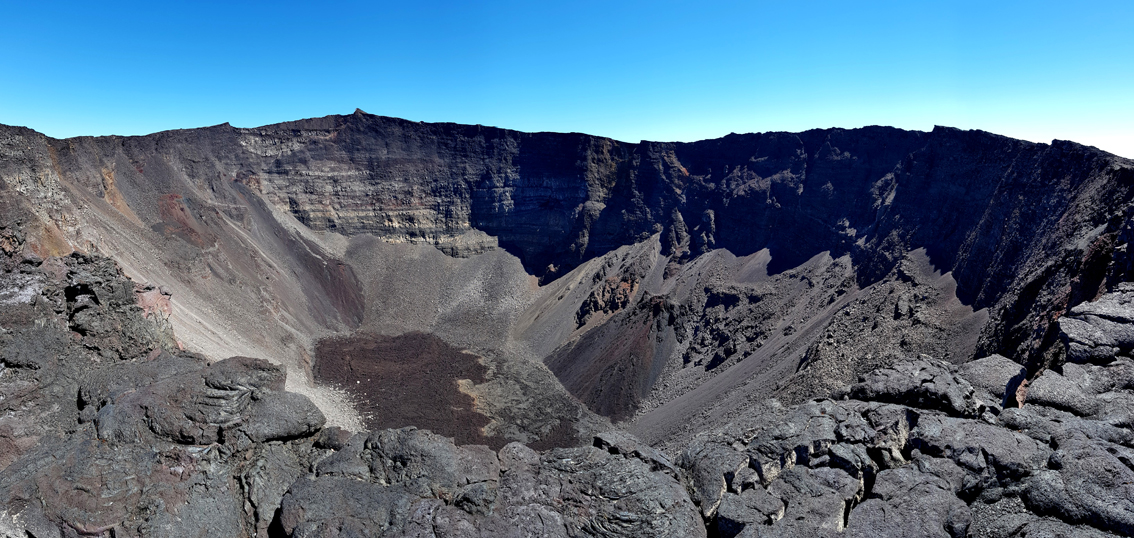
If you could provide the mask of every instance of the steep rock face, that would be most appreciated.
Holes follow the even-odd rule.
[[[443,243],[474,228],[496,237],[535,274],[547,280],[591,257],[662,232],[664,252],[697,254],[720,247],[742,256],[768,247],[773,273],[796,266],[821,252],[851,253],[862,285],[882,278],[907,251],[925,247],[934,266],[954,273],[962,302],[1009,313],[986,330],[982,349],[1030,352],[1033,330],[1050,331],[1040,314],[1067,300],[1067,285],[1081,273],[1074,294],[1102,279],[1090,260],[1063,259],[1068,248],[1093,257],[1087,250],[1111,249],[1121,221],[1112,221],[1130,201],[1131,169],[1122,160],[1073,144],[1037,145],[981,133],[940,128],[928,134],[881,128],[739,135],[688,144],[626,144],[580,135],[531,134],[447,124],[427,125],[357,114],[288,124],[241,134],[244,147],[263,147],[263,158],[275,157],[270,168],[256,175],[268,199],[316,227]],[[1098,246],[1079,245],[1083,240],[1102,241]]]
[[[227,182],[241,183],[316,230],[374,234],[393,240],[433,243],[452,253],[473,253],[498,243],[520,258],[529,271],[548,281],[590,258],[663,231],[664,252],[695,255],[719,247],[741,256],[769,248],[773,273],[796,266],[821,252],[851,253],[863,286],[883,277],[907,251],[924,247],[936,268],[953,272],[962,302],[1006,312],[984,331],[983,351],[1029,352],[1034,330],[1049,331],[1042,313],[1090,292],[1107,273],[1105,258],[1114,248],[1134,177],[1125,161],[1072,143],[1032,144],[983,133],[939,128],[928,134],[880,128],[738,135],[695,143],[623,143],[579,134],[524,133],[474,126],[417,123],[356,113],[253,129],[214,128],[131,139],[99,139],[50,145],[62,164],[91,151],[113,159],[118,191],[132,208],[136,190],[123,185],[183,174],[221,194]],[[101,172],[90,188],[111,192]]]

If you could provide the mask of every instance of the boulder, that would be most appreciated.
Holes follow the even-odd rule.
[[[966,417],[980,416],[984,409],[983,405],[974,398],[974,388],[964,379],[953,373],[949,364],[939,361],[918,359],[899,363],[891,367],[875,370],[861,377],[858,382],[838,395],[860,400],[893,403],[911,407],[941,410],[955,416]]]
[[[904,537],[908,536],[954,538],[965,537],[972,518],[968,506],[955,495],[960,488],[965,472],[948,460],[924,457],[907,466],[881,471],[878,475],[870,497],[850,511],[846,535],[850,537]]]
[[[770,526],[784,517],[785,513],[785,506],[783,500],[771,494],[762,487],[754,487],[738,493],[726,493],[721,502],[715,520],[715,528],[718,536],[735,536],[739,534],[749,525],[755,526],[759,525]]]
[[[772,496],[781,499],[785,506],[784,516],[772,524],[768,532],[761,531],[747,535],[768,535],[788,537],[821,536],[836,536],[843,532],[846,526],[846,513],[856,497],[860,494],[861,482],[841,470],[827,467],[815,468],[796,467],[786,471],[769,486],[768,493]]]
[[[1104,442],[1087,440],[1069,440],[1051,455],[1050,469],[1039,471],[1027,481],[1022,497],[1027,507],[1039,514],[1052,516],[1071,524],[1085,524],[1122,535],[1134,535],[1134,471],[1129,466],[1134,460],[1134,451]]]
[[[1114,360],[1117,354],[1127,354],[1134,349],[1134,292],[1127,289],[1120,289],[1115,292],[1105,294],[1096,301],[1082,303],[1072,308],[1068,314],[1060,318],[1059,325],[1061,336],[1067,349],[1067,360],[1076,363],[1107,364]]]
[[[1061,410],[1039,406],[1026,406],[1022,408],[1007,409],[999,416],[999,421],[1002,426],[1029,436],[1046,445],[1059,445],[1069,439],[1081,437],[1130,446],[1134,446],[1134,432],[1127,428],[1119,427],[1102,421],[1083,418]]]
[[[988,403],[997,403],[1002,407],[1007,407],[1011,404],[1015,404],[1015,393],[1021,382],[1026,379],[1027,373],[1026,369],[1018,363],[999,355],[992,355],[987,357],[966,363],[959,367],[958,374],[972,385],[977,391],[982,391],[990,397]]]
[[[1085,376],[1080,367],[1074,364],[1066,364],[1065,370],[1072,373],[1074,377],[1065,376],[1052,369],[1047,370],[1032,380],[1029,385],[1027,399],[1028,404],[1048,406],[1067,411],[1080,416],[1092,416],[1100,411],[1100,403],[1092,392]]]
[[[288,392],[268,392],[252,402],[246,424],[239,429],[254,442],[262,442],[309,437],[320,431],[326,421],[324,415],[310,399],[300,394]]]
[[[911,446],[930,456],[951,459],[979,481],[969,485],[970,495],[975,495],[988,488],[995,499],[1002,488],[1008,488],[1010,492],[1020,481],[1045,467],[1051,451],[1048,446],[1024,434],[979,421],[937,416],[922,416],[910,436]]]

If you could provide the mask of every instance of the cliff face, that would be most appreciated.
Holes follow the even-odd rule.
[[[167,175],[184,175],[225,201],[228,182],[241,184],[313,229],[353,235],[369,233],[391,240],[434,244],[450,254],[467,255],[498,245],[520,258],[526,269],[546,283],[587,260],[661,232],[663,251],[681,261],[719,247],[741,256],[769,249],[773,274],[792,268],[821,252],[852,255],[860,286],[884,277],[907,251],[925,247],[933,266],[953,273],[962,302],[1000,313],[983,333],[982,350],[1034,354],[1029,342],[1036,330],[1046,334],[1045,312],[1066,307],[1069,294],[1097,293],[1105,269],[1088,260],[1064,259],[1070,249],[1086,254],[1082,240],[1099,241],[1092,252],[1113,249],[1134,181],[1129,162],[1074,143],[1034,144],[983,133],[940,128],[928,134],[880,127],[740,135],[693,143],[626,143],[578,134],[524,133],[477,126],[417,123],[356,113],[253,129],[222,127],[137,138],[85,140],[86,151],[117,159],[119,183],[128,175],[140,186]],[[69,142],[52,144],[62,161],[84,152]]]

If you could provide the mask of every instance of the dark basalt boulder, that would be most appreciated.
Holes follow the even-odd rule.
[[[1027,507],[1039,514],[1050,515],[1072,524],[1086,524],[1122,535],[1134,535],[1134,473],[1129,466],[1134,459],[1134,449],[1104,443],[1087,441],[1073,441],[1063,445],[1052,454],[1049,469],[1038,472],[1028,480],[1022,499]]]
[[[718,535],[733,536],[740,534],[748,524],[756,523],[770,525],[784,517],[786,508],[783,501],[778,497],[773,495],[763,488],[750,487],[738,493],[726,492],[723,496],[715,517],[715,529]]]
[[[976,421],[928,415],[919,417],[918,425],[911,434],[910,446],[930,456],[952,460],[969,473],[969,479],[965,489],[968,495],[983,495],[986,499],[1014,493],[1013,488],[1019,489],[1019,482],[1045,466],[1051,451],[1049,447],[1023,434],[999,426]]]
[[[1100,391],[1093,390],[1091,377],[1098,379],[1103,372],[1095,372],[1094,376],[1085,367],[1069,362],[1058,369],[1049,369],[1029,383],[1027,391],[1027,402],[1064,410],[1080,416],[1095,416],[1102,410],[1102,403],[1098,397]]]
[[[938,409],[955,416],[968,417],[980,416],[985,406],[974,398],[974,389],[969,382],[953,373],[954,368],[944,362],[919,359],[870,372],[861,378],[859,383],[852,385],[846,392],[836,392],[835,397],[847,396],[858,400],[897,403],[918,407]]]
[[[893,537],[910,536],[956,538],[967,536],[972,517],[968,505],[956,495],[961,489],[965,472],[950,461],[934,458],[916,458],[910,465],[881,471],[875,481],[871,496],[848,513],[846,535],[852,537]]]
[[[97,412],[94,423],[99,439],[104,441],[137,442],[146,437],[145,429],[159,438],[186,444],[206,445],[232,439],[236,434],[255,442],[310,436],[321,428],[325,421],[323,415],[306,397],[282,391],[284,370],[264,360],[235,357],[208,366],[194,374],[183,374],[120,394],[112,394]]]
[[[987,405],[991,406],[1008,407],[1012,405],[1016,405],[1017,391],[1022,383],[1027,379],[1027,371],[1021,364],[999,355],[993,355],[966,363],[958,367],[958,375],[971,383],[975,390],[980,391],[975,396]]]
[[[1085,302],[1071,309],[1068,315],[1059,319],[1059,327],[1063,341],[1067,347],[1067,360],[1071,362],[1103,364],[1110,363],[1119,352],[1127,356],[1134,347],[1134,283],[1124,283],[1117,286],[1117,291],[1092,302]]]
[[[319,432],[326,420],[323,414],[312,401],[303,395],[287,392],[277,392],[267,394],[251,403],[247,424],[238,430],[254,442],[284,441],[294,439],[310,437]]]

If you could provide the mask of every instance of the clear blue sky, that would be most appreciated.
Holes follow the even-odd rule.
[[[0,1],[0,123],[26,125],[52,136],[133,134],[222,123],[251,126],[355,110],[416,120],[476,123],[530,131],[579,131],[626,140],[692,140],[745,132],[884,124],[927,131],[937,124],[982,129],[1029,140],[1071,139],[1134,158],[1134,2],[996,1],[964,2],[759,2],[429,2],[68,2]]]

